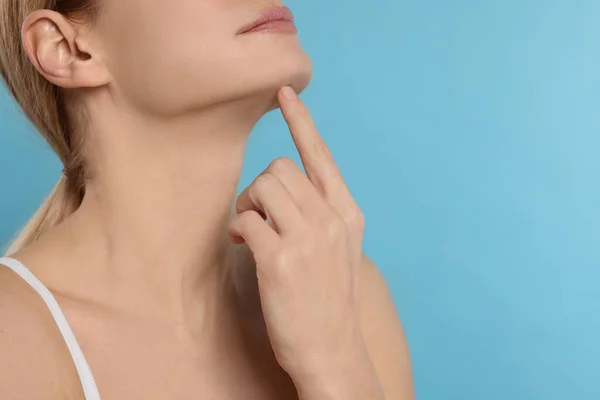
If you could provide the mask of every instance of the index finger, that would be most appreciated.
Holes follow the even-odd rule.
[[[278,93],[278,99],[283,116],[287,123],[293,139],[300,156],[308,177],[315,186],[324,194],[340,193],[340,189],[345,188],[345,184],[340,171],[332,156],[331,152],[319,133],[307,108],[295,92],[290,86],[285,86]]]

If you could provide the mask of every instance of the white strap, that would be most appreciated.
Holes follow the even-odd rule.
[[[78,373],[82,386],[86,400],[100,400],[100,396],[93,375],[76,338],[68,323],[66,318],[55,298],[42,282],[38,280],[28,268],[15,258],[9,257],[0,257],[0,263],[5,265],[16,273],[32,287],[42,298],[49,309],[65,341]]]

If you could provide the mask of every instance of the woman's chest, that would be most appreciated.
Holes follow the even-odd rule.
[[[260,334],[250,334],[238,329],[224,330],[211,341],[197,342],[176,338],[158,330],[135,327],[113,329],[105,327],[83,334],[81,344],[98,386],[102,400],[143,399],[149,400],[198,399],[229,400],[233,399],[258,400],[297,400],[297,392],[290,377],[280,367],[273,354],[267,337]]]
[[[180,368],[173,366],[169,370],[166,365],[159,368],[139,368],[134,372],[130,369],[119,367],[113,368],[109,371],[100,371],[97,381],[102,400],[138,399],[153,400],[194,399],[233,400],[241,399],[254,400],[298,400],[294,384],[277,370],[256,369],[242,374],[238,371],[234,373],[219,370],[219,366],[194,370]]]

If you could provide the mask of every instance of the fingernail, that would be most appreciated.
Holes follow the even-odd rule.
[[[297,97],[297,95],[293,88],[290,86],[286,86],[281,89],[282,91],[283,96],[288,99],[293,99]]]

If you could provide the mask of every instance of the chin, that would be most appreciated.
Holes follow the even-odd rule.
[[[198,69],[190,70],[174,75],[182,85],[158,86],[160,90],[155,90],[160,96],[146,96],[140,101],[148,101],[148,97],[160,97],[155,102],[161,104],[160,113],[177,114],[205,108],[216,104],[233,103],[241,106],[253,114],[263,114],[279,107],[276,96],[278,90],[285,86],[290,86],[299,94],[305,90],[312,80],[313,72],[313,65],[311,59],[297,43],[287,46],[276,46],[268,51],[257,52],[259,56],[255,55],[238,58],[235,62],[213,65],[212,69],[206,68],[200,70],[219,73],[202,74],[197,72]],[[172,106],[165,112],[165,103]],[[203,87],[202,91],[198,91],[197,87]],[[199,75],[201,80],[195,80]],[[180,76],[188,77],[186,80]]]
[[[272,71],[272,76],[280,77],[277,82],[279,87],[287,85],[292,86],[297,93],[301,93],[311,82],[313,73],[313,66],[312,61],[308,55],[303,50],[299,44],[295,47],[291,46],[287,51],[278,54],[276,63],[276,70]]]
[[[308,87],[312,80],[313,74],[313,65],[309,57],[306,54],[294,57],[291,57],[286,60],[282,60],[280,67],[277,72],[268,77],[269,81],[268,85],[272,94],[274,102],[271,106],[269,110],[275,109],[279,107],[276,97],[276,94],[279,89],[284,86],[291,86],[299,95]]]
[[[313,71],[313,65],[311,60],[305,52],[289,51],[283,55],[271,58],[270,63],[256,62],[252,61],[252,65],[247,65],[240,72],[229,97],[241,99],[257,112],[262,114],[278,108],[277,93],[283,86],[291,86],[299,94],[303,92],[312,81]]]
[[[296,35],[264,34],[265,35],[248,36],[244,44],[243,61],[239,64],[244,66],[240,75],[245,78],[243,84],[247,90],[257,92],[270,91],[273,97],[281,87],[289,85],[299,94],[311,83],[313,72],[313,62],[302,46]]]

